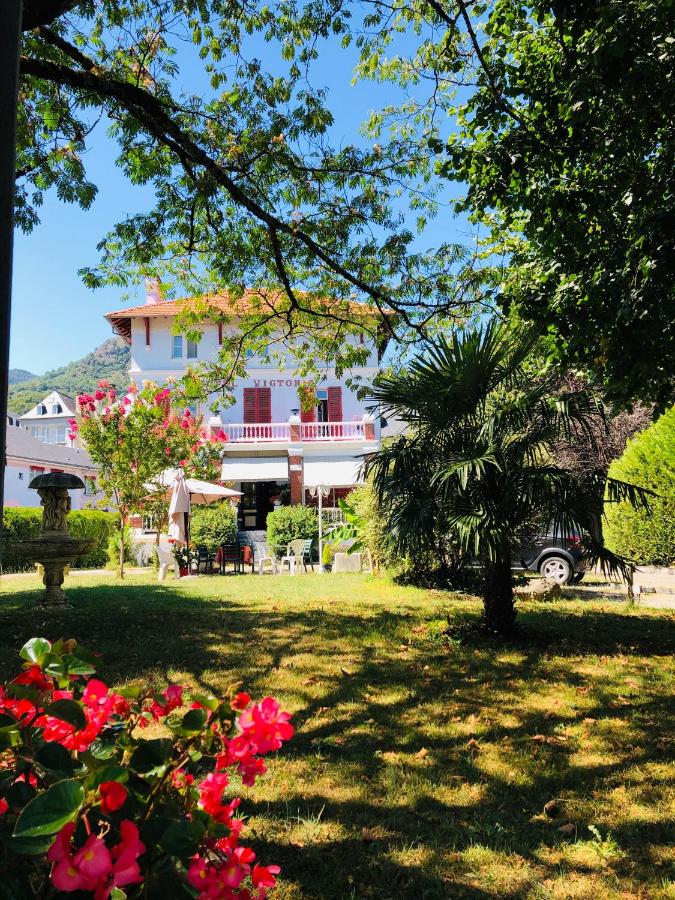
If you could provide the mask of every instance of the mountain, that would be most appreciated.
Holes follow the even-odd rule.
[[[8,408],[21,415],[28,411],[48,393],[55,389],[73,397],[80,393],[92,391],[100,380],[104,378],[117,385],[124,385],[128,384],[129,347],[119,336],[107,340],[88,355],[76,361],[38,376],[26,373],[30,378],[11,383],[8,394]]]
[[[16,369],[9,369],[8,374],[8,380],[10,385],[33,379],[37,377],[35,374],[26,370],[14,368]]]

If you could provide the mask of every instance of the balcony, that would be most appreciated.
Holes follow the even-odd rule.
[[[349,422],[331,422],[291,423],[287,422],[263,424],[249,424],[239,423],[221,425],[229,443],[268,444],[273,443],[310,442],[323,442],[358,441],[373,440],[370,436],[366,437],[366,422],[362,420]]]

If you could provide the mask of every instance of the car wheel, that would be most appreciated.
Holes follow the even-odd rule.
[[[539,573],[547,580],[562,585],[566,585],[571,581],[572,573],[572,569],[569,563],[565,558],[557,556],[551,556],[546,558],[540,566]]]

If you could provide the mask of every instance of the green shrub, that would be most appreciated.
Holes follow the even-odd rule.
[[[93,539],[94,545],[88,553],[75,560],[74,566],[78,568],[98,567],[105,564],[107,557],[107,546],[110,534],[118,528],[119,515],[98,510],[74,510],[67,517],[68,528],[72,536],[79,539]],[[40,531],[42,518],[42,509],[38,507],[13,507],[3,509],[3,526],[2,543],[0,547],[3,571],[7,572],[32,570],[34,563],[28,563],[17,554],[14,546],[17,541],[38,536]]]
[[[641,508],[635,510],[627,503],[605,505],[606,520],[604,526],[605,541],[610,549],[634,560],[640,564],[667,565],[675,560],[675,406],[629,442],[622,456],[610,465],[609,476],[653,490],[658,496],[650,498],[650,513]]]
[[[190,522],[190,535],[191,543],[205,546],[209,552],[214,553],[220,545],[233,543],[237,534],[236,511],[228,501],[201,506],[193,510]]]
[[[119,527],[109,535],[107,547],[107,568],[114,569],[119,569],[120,543],[120,532]],[[125,526],[123,530],[124,554],[124,564],[128,563],[136,565],[137,561],[136,556],[135,549],[129,529]]]
[[[269,545],[277,555],[284,555],[289,542],[296,539],[318,539],[318,516],[315,507],[295,506],[282,507],[269,513],[267,519],[267,540]]]

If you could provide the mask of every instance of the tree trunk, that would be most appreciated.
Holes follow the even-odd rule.
[[[509,635],[514,629],[516,616],[513,593],[513,585],[510,558],[494,562],[486,562],[485,567],[484,608],[485,623],[489,631],[502,635]]]
[[[119,553],[119,577],[124,578],[124,559],[125,555],[124,540],[124,516],[120,515],[120,530]]]

